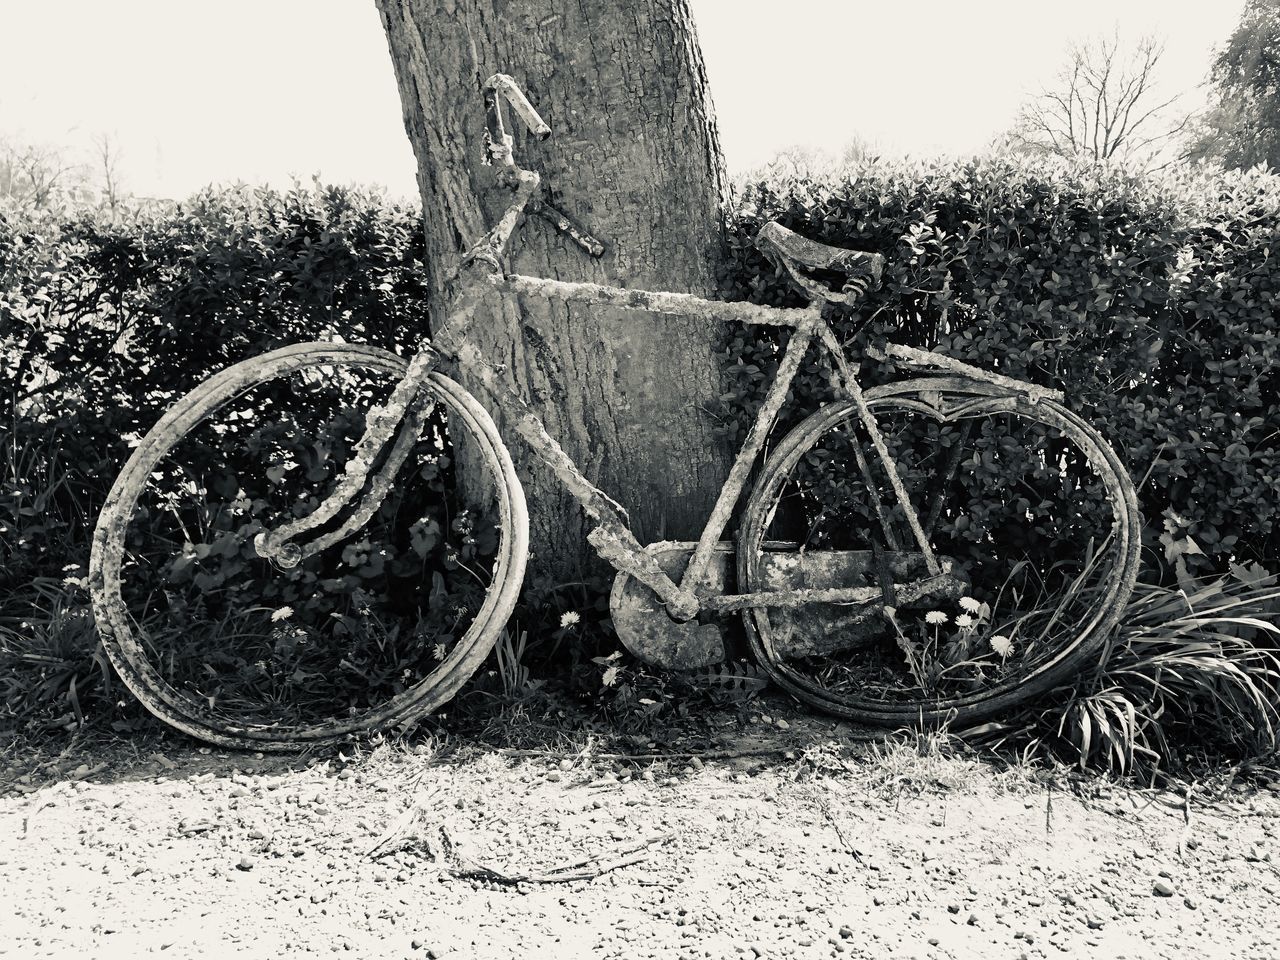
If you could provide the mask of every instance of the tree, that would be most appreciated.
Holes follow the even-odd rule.
[[[83,186],[85,179],[84,167],[67,156],[63,151],[48,145],[26,143],[0,138],[0,196],[26,209],[41,209],[47,207],[59,195],[73,192]]]
[[[1164,50],[1162,43],[1153,37],[1142,38],[1132,51],[1122,51],[1118,35],[1070,45],[1067,63],[1051,88],[1046,88],[1023,108],[1009,140],[1016,150],[1100,161],[1128,160],[1144,168],[1170,158],[1189,119],[1173,117],[1171,109],[1179,97],[1164,98],[1156,92],[1155,75]]]
[[[1280,172],[1280,0],[1247,0],[1240,22],[1224,48],[1215,58],[1211,74],[1217,101],[1201,120],[1189,154],[1194,159],[1219,159],[1228,167],[1244,168],[1262,163]]]
[[[494,211],[481,170],[484,125],[480,83],[496,71],[512,74],[556,132],[544,145],[516,135],[516,155],[524,165],[539,169],[558,206],[583,222],[609,246],[603,258],[594,262],[536,220],[526,225],[512,251],[514,272],[709,295],[713,292],[722,234],[724,173],[703,65],[687,0],[644,0],[623,4],[602,0],[378,0],[398,84],[407,132],[417,156],[434,316],[439,317],[443,283],[464,249],[487,229]],[[508,375],[590,479],[627,507],[640,540],[692,538],[698,532],[727,473],[729,457],[714,416],[722,386],[714,345],[717,331],[695,321],[531,302],[479,317],[471,337],[487,355],[505,364]],[[580,576],[588,556],[580,510],[544,469],[525,463],[521,470],[529,500],[536,567],[569,577]],[[525,452],[518,438],[509,443],[518,463]]]
[[[94,146],[99,184],[100,205],[113,216],[117,213],[126,198],[122,185],[122,180],[118,169],[120,154],[118,143],[113,135],[104,132],[93,136],[92,141]]]

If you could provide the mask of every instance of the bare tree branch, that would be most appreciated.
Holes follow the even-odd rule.
[[[1177,117],[1173,108],[1180,97],[1156,98],[1154,78],[1164,52],[1163,44],[1154,37],[1143,37],[1129,53],[1124,51],[1118,35],[1071,45],[1066,63],[1053,87],[1045,89],[1025,105],[1009,138],[1015,148],[1031,152],[1086,157],[1099,161],[1124,159],[1144,168],[1162,162],[1189,120]]]

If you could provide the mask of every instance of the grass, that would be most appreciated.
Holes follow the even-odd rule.
[[[34,722],[57,725],[80,725],[92,711],[91,699],[102,693],[109,698],[115,679],[100,643],[87,600],[79,589],[55,578],[41,577],[32,581],[20,596],[11,596],[0,611],[0,709],[7,720],[15,724]]]
[[[1280,752],[1280,591],[1275,578],[1255,569],[1234,568],[1231,576],[1185,581],[1180,588],[1138,584],[1103,665],[1075,684],[1057,689],[1019,713],[978,730],[976,739],[1027,755],[1052,755],[1084,769],[1155,779],[1185,770],[1190,764],[1234,759],[1246,762],[1264,762]]]

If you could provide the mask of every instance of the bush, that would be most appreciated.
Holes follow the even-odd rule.
[[[1158,549],[1163,519],[1173,518],[1190,572],[1225,572],[1232,559],[1269,562],[1280,554],[1280,435],[1272,412],[1280,399],[1280,322],[1272,299],[1280,289],[1280,261],[1272,253],[1280,234],[1280,178],[1262,174],[1182,173],[1162,181],[1114,169],[1003,159],[986,159],[921,166],[871,165],[853,179],[744,185],[729,233],[724,296],[776,304],[799,303],[785,277],[754,250],[753,235],[769,219],[829,244],[880,251],[889,260],[883,286],[837,324],[843,340],[857,332],[939,350],[960,360],[1056,388],[1112,442],[1136,480],[1151,547]],[[725,397],[731,428],[744,433],[777,366],[777,335],[761,328],[731,329],[724,343],[730,389]],[[784,421],[792,423],[831,396],[822,364],[813,362],[798,376]],[[884,381],[889,371],[854,350],[864,385]]]
[[[111,483],[135,441],[172,401],[219,368],[279,346],[301,340],[344,338],[411,354],[427,330],[420,227],[417,210],[387,202],[374,193],[331,187],[285,191],[238,189],[205,192],[171,209],[138,212],[110,223],[91,214],[34,221],[0,211],[0,371],[6,386],[0,397],[4,442],[0,455],[0,671],[80,677],[77,706],[86,699],[85,683],[103,674],[92,669],[93,645],[77,650],[62,642],[42,644],[32,638],[63,634],[49,626],[50,584],[63,584],[75,601],[53,603],[62,618],[88,615],[87,596],[78,582],[85,574],[93,525]],[[71,682],[50,698],[71,707],[77,686]],[[6,710],[31,712],[31,701],[6,697]]]
[[[1280,179],[1259,174],[1182,173],[1164,180],[1142,179],[1117,170],[988,159],[929,165],[869,166],[854,180],[756,183],[742,187],[728,227],[722,296],[796,306],[792,287],[753,248],[754,233],[769,218],[827,243],[881,251],[890,261],[884,284],[858,310],[836,318],[842,340],[860,333],[938,349],[963,360],[1064,390],[1069,402],[1110,438],[1140,485],[1150,586],[1138,595],[1110,684],[1059,693],[1076,719],[1063,722],[1061,738],[1098,762],[1095,733],[1083,742],[1086,718],[1111,717],[1117,684],[1137,717],[1174,715],[1169,685],[1142,680],[1148,667],[1165,677],[1171,650],[1132,631],[1183,616],[1155,595],[1181,577],[1221,575],[1280,557],[1280,433],[1275,424],[1280,328],[1272,301],[1280,281],[1272,249],[1280,233]],[[288,342],[339,337],[410,353],[427,330],[426,295],[417,212],[359,191],[330,188],[277,191],[240,189],[206,193],[172,209],[137,212],[111,224],[87,215],[33,222],[0,213],[0,430],[0,695],[9,714],[76,717],[110,674],[94,646],[83,583],[93,522],[130,445],[172,400],[217,369]],[[1197,687],[1235,690],[1213,737],[1247,752],[1275,748],[1272,734],[1240,741],[1241,721],[1261,700],[1274,706],[1273,641],[1264,629],[1241,646],[1198,646],[1179,674],[1220,678]],[[779,361],[779,334],[764,328],[725,329],[727,429],[744,433]],[[780,430],[830,398],[826,369],[812,356],[795,383]],[[526,624],[549,624],[545,646],[587,663],[586,634],[554,629],[559,613],[525,613]],[[1178,740],[1147,723],[1124,765]],[[866,385],[884,381],[893,372],[860,354],[862,340],[849,343]],[[534,584],[533,593],[551,599],[555,586]],[[1224,657],[1240,670],[1218,670]]]

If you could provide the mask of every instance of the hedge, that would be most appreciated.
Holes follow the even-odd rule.
[[[865,338],[850,346],[865,384],[879,382],[888,371],[861,355],[861,343],[880,337],[934,349],[974,364],[1061,389],[1070,405],[1093,422],[1122,455],[1139,487],[1152,565],[1180,555],[1191,572],[1206,573],[1253,560],[1272,565],[1280,553],[1280,313],[1274,299],[1280,280],[1280,176],[1185,170],[1160,180],[1113,169],[1008,158],[925,165],[870,165],[852,179],[747,184],[730,223],[723,295],[774,304],[798,303],[786,279],[755,251],[752,240],[760,225],[773,218],[802,234],[834,245],[881,251],[889,263],[882,287],[836,325],[844,340],[860,329]],[[752,330],[731,330],[724,347],[731,388],[725,398],[731,425],[744,432],[778,361],[777,337]],[[829,398],[828,380],[815,362],[797,379],[784,420],[793,422]]]
[[[1139,483],[1151,567],[1177,556],[1196,574],[1254,561],[1273,566],[1280,552],[1280,417],[1276,416],[1280,338],[1273,296],[1280,282],[1280,179],[1259,173],[1183,172],[1160,180],[1086,166],[993,158],[926,165],[871,164],[849,179],[741,184],[728,222],[721,296],[777,304],[799,302],[784,278],[753,249],[753,234],[769,218],[826,243],[881,251],[890,261],[884,283],[858,311],[837,318],[842,339],[861,332],[939,349],[961,359],[1058,388],[1111,439]],[[0,212],[0,430],[0,628],[16,629],[50,606],[63,581],[83,575],[93,521],[133,438],[148,429],[167,404],[217,368],[288,342],[340,337],[411,353],[427,324],[418,212],[367,192],[339,188],[235,190],[205,193],[171,209],[136,213],[114,223],[86,216],[29,220]],[[744,432],[778,362],[778,335],[762,328],[730,327],[722,343],[728,375],[723,414],[729,429]],[[829,399],[827,380],[815,355],[796,381],[781,428]],[[71,620],[88,623],[84,595],[68,592],[54,604]],[[868,384],[888,376],[854,341],[849,347]]]

